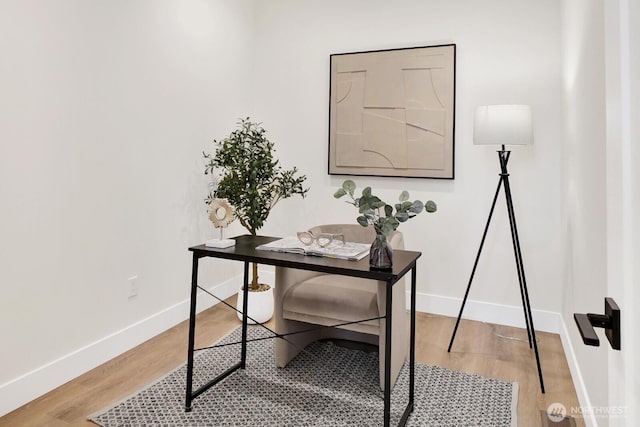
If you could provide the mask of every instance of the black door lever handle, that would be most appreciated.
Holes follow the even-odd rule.
[[[586,313],[588,314],[574,313],[574,319],[581,335],[584,344],[594,346],[599,346],[600,342],[594,328],[600,327],[605,329],[605,334],[610,343],[611,347],[616,350],[620,350],[621,346],[620,337],[620,310],[615,301],[611,298],[607,297],[605,300],[605,315]]]

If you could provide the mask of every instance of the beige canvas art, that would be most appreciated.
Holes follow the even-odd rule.
[[[452,179],[454,175],[455,49],[455,45],[438,46],[340,54],[331,55],[329,174],[446,178]]]

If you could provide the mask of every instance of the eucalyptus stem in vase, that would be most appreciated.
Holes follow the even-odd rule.
[[[363,227],[371,226],[375,229],[376,237],[372,245],[370,253],[370,267],[380,269],[387,269],[392,267],[392,250],[387,240],[398,227],[402,223],[416,216],[424,210],[429,213],[437,212],[437,204],[430,200],[423,202],[419,200],[410,201],[410,194],[406,191],[402,191],[398,198],[399,202],[392,206],[373,194],[371,187],[365,187],[362,191],[360,197],[355,197],[356,183],[349,179],[343,182],[342,186],[334,194],[336,200],[348,195],[347,203],[351,204],[357,208],[360,214],[356,220]]]

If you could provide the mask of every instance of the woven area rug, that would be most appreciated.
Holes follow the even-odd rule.
[[[302,352],[284,369],[275,368],[273,339],[248,343],[247,368],[236,372],[195,399],[190,413],[184,411],[186,364],[161,379],[110,407],[91,416],[90,420],[101,426],[374,426],[382,425],[383,409],[383,396],[379,386],[378,353],[347,349],[328,342],[314,343]],[[510,426],[517,426],[518,384],[416,363],[415,376],[415,408],[407,424],[411,426]],[[239,361],[240,344],[200,351],[196,356],[194,371],[194,390]],[[407,403],[409,369],[406,363],[392,392],[392,424],[396,426]],[[268,336],[268,332],[258,326],[249,328],[249,338]],[[236,342],[241,338],[239,327],[220,342]]]

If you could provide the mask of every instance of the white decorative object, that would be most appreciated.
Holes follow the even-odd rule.
[[[332,54],[330,60],[329,152],[329,174],[407,177],[454,178],[455,81],[456,58],[456,44]]]
[[[235,245],[235,240],[231,239],[223,239],[223,231],[229,224],[235,220],[235,208],[229,203],[227,199],[220,199],[216,198],[211,201],[208,211],[209,213],[209,218],[215,227],[220,229],[220,239],[212,239],[205,242],[205,246],[217,248],[227,248]]]
[[[271,285],[268,290],[262,291],[250,291],[249,293],[247,315],[252,318],[248,320],[248,324],[264,323],[271,319],[273,315],[274,303],[273,288]],[[238,293],[238,297],[236,306],[239,311],[237,315],[241,321],[243,316],[241,312],[243,307],[244,295],[242,289]]]

